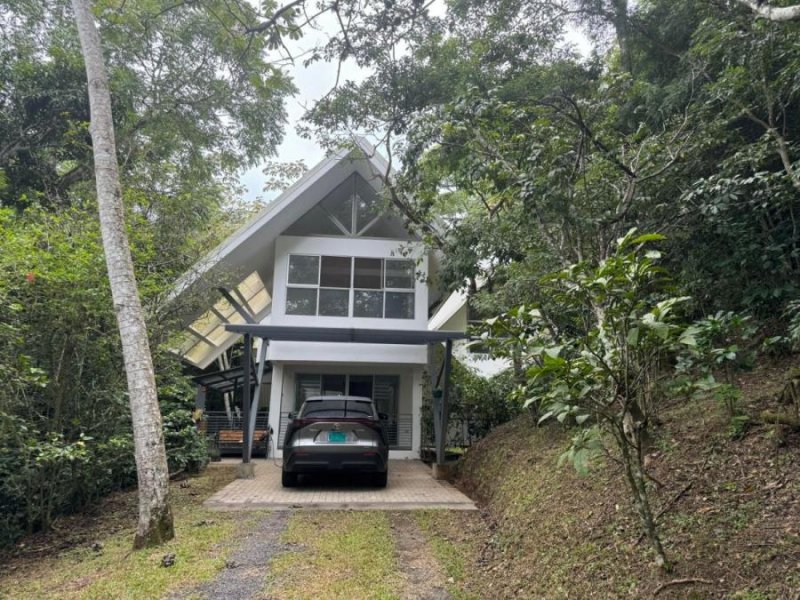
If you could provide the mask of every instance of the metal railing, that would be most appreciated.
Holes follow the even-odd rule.
[[[233,414],[229,417],[225,411],[207,411],[204,415],[205,431],[207,437],[217,444],[220,452],[229,453],[241,452],[243,443],[229,440],[221,444],[219,432],[223,431],[243,431],[243,418],[241,414],[237,415]],[[255,431],[266,431],[269,427],[267,411],[258,411],[256,416]],[[253,449],[255,453],[259,449],[259,445],[264,443],[257,439],[253,441]]]

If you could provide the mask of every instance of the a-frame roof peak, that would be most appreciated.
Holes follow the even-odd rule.
[[[248,264],[257,251],[257,246],[272,244],[278,236],[322,199],[327,192],[334,188],[354,172],[358,173],[378,191],[382,186],[382,178],[388,176],[388,162],[364,138],[354,138],[353,146],[340,148],[319,162],[245,224],[233,233],[198,262],[176,282],[169,299],[177,298],[221,263],[230,268],[253,266]]]

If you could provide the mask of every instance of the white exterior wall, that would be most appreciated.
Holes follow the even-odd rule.
[[[395,345],[391,344],[368,344],[317,342],[276,342],[270,342],[267,357],[270,361],[286,361],[324,363],[371,364],[388,364],[425,365],[427,359],[426,346]]]
[[[271,450],[274,451],[276,456],[282,458],[282,451],[278,446],[277,441],[280,428],[280,410],[284,384],[284,372],[282,363],[273,363],[272,368],[269,405],[268,412],[268,419],[269,425],[273,433],[273,446]]]

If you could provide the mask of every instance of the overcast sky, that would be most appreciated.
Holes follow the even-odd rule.
[[[317,62],[307,67],[303,67],[303,58],[299,58],[294,66],[290,66],[288,70],[298,90],[296,95],[288,99],[286,107],[288,118],[284,139],[274,159],[281,162],[291,162],[303,159],[307,167],[311,168],[324,157],[324,152],[314,139],[305,139],[296,134],[296,128],[305,112],[321,97],[333,87],[336,79],[336,64]],[[331,15],[327,14],[321,18],[319,31],[310,31],[300,40],[289,45],[290,50],[300,56],[306,51],[326,41],[327,37],[326,31],[336,31],[336,24]],[[246,188],[245,199],[252,200],[259,196],[268,199],[274,196],[276,192],[263,192],[264,178],[262,173],[263,165],[243,172],[240,182]],[[365,72],[358,68],[353,61],[348,61],[343,64],[340,76],[340,84],[347,80],[360,81],[365,76]]]
[[[286,126],[284,140],[280,146],[274,160],[282,162],[294,162],[302,159],[308,168],[312,167],[324,157],[324,152],[314,139],[304,139],[297,134],[296,128],[306,110],[333,87],[336,79],[336,65],[320,62],[304,67],[302,57],[287,69],[293,79],[299,93],[287,100],[288,122]],[[326,41],[328,36],[326,31],[335,32],[337,26],[332,16],[328,14],[322,17],[319,31],[310,31],[300,40],[289,45],[290,49],[300,57],[306,51]],[[264,192],[263,165],[243,172],[239,180],[245,190],[245,200],[253,200],[259,196],[267,200],[276,196],[277,192]],[[582,33],[572,30],[565,34],[565,43],[575,46],[584,56],[588,56],[590,49],[589,41]],[[358,68],[353,61],[348,61],[343,64],[339,83],[349,80],[358,82],[365,77],[366,72]],[[444,10],[444,2],[437,2],[432,7],[434,13]]]

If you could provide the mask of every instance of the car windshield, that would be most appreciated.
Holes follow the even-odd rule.
[[[317,399],[306,401],[299,416],[302,418],[369,418],[374,416],[371,402],[367,400],[343,399]]]

